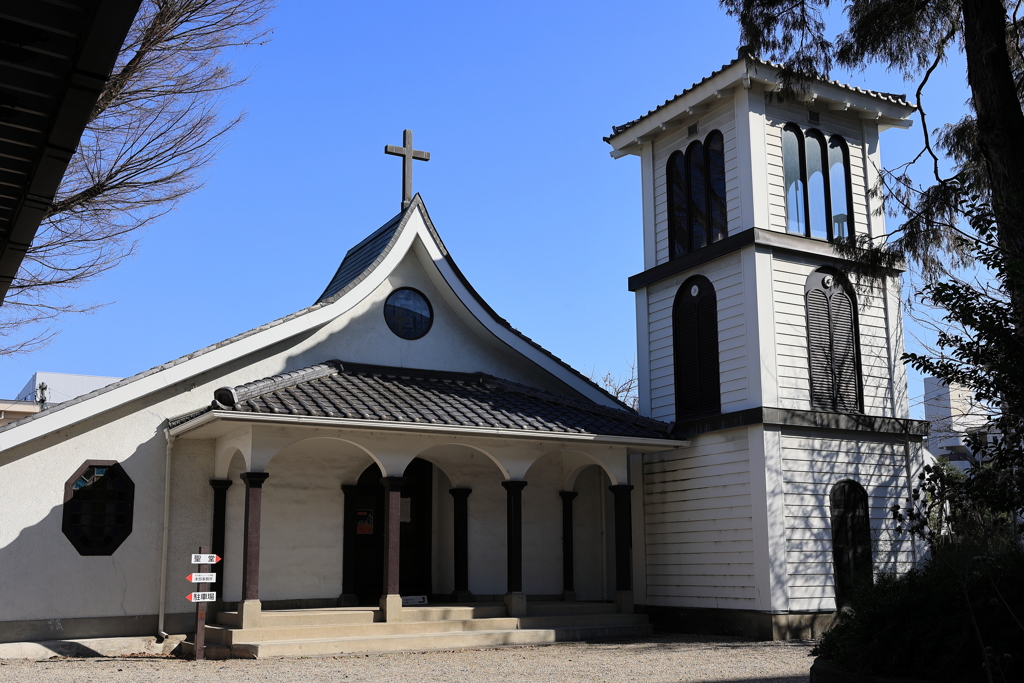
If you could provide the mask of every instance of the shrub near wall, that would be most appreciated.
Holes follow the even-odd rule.
[[[974,682],[997,681],[1024,682],[1024,555],[1018,542],[1011,542],[997,552],[982,553],[961,546],[937,548],[928,564],[904,575],[882,574],[872,586],[864,587],[854,595],[853,607],[813,650],[811,655],[824,657],[835,667],[850,672],[895,678]]]

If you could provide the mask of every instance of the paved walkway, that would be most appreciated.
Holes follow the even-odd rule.
[[[723,637],[670,634],[621,643],[569,643],[550,646],[352,656],[194,662],[175,658],[137,657],[79,659],[57,658],[42,661],[0,660],[0,682],[23,683],[264,683],[333,683],[444,682],[573,683],[594,682],[625,683],[755,682],[764,683],[808,683],[810,643],[761,643]]]

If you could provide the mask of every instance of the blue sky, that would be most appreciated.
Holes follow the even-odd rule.
[[[634,301],[625,279],[642,270],[640,178],[637,158],[612,160],[602,139],[613,126],[635,118],[734,58],[738,40],[737,23],[710,0],[668,3],[532,2],[510,3],[312,2],[291,0],[271,13],[272,41],[234,56],[235,65],[251,79],[223,102],[224,114],[247,113],[207,172],[205,186],[148,229],[138,253],[104,278],[75,292],[81,302],[112,302],[93,314],[68,317],[60,323],[61,335],[48,347],[31,355],[0,359],[0,396],[13,397],[35,370],[126,377],[307,306],[319,296],[347,249],[397,213],[401,197],[400,160],[382,154],[384,144],[401,144],[402,129],[414,129],[416,148],[431,152],[430,163],[416,163],[415,184],[452,256],[483,297],[513,325],[577,368],[622,373],[635,353]],[[962,59],[936,74],[930,125],[960,117],[966,95]],[[883,134],[883,163],[902,163],[920,148],[919,121],[912,130]],[[836,79],[896,93],[909,89],[899,77],[873,69],[860,74],[833,73]]]

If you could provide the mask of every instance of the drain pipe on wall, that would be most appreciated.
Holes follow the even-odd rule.
[[[170,491],[171,457],[174,438],[169,432],[169,428],[165,428],[164,433],[166,440],[165,473],[164,505],[163,516],[162,548],[160,582],[159,606],[157,635],[162,641],[170,636],[165,630],[166,582],[168,558],[169,535]]]

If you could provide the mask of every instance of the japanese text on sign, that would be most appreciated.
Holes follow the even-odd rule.
[[[215,554],[191,554],[191,564],[215,564],[221,561],[222,558]]]
[[[216,602],[216,592],[194,592],[186,596],[189,601],[194,603],[201,602]]]

